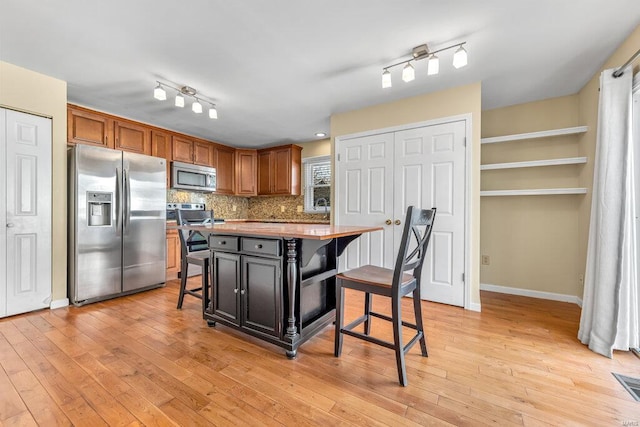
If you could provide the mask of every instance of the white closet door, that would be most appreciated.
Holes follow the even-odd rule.
[[[11,315],[48,307],[50,303],[51,287],[51,150],[52,139],[50,119],[35,116],[6,109],[6,265],[6,314]]]
[[[393,249],[393,225],[387,225],[385,221],[393,219],[393,134],[387,133],[343,141],[338,148],[338,159],[336,167],[340,183],[336,195],[338,199],[337,225],[384,226],[382,231],[366,233],[350,244],[341,259],[341,271],[368,264],[393,268],[395,253]]]
[[[6,316],[7,277],[6,272],[6,250],[7,242],[6,213],[7,209],[6,200],[6,173],[4,173],[6,162],[7,130],[6,129],[6,110],[0,108],[0,317]]]
[[[422,299],[459,306],[464,306],[464,285],[463,276],[465,265],[465,179],[465,144],[466,122],[459,121],[395,132],[395,160],[394,171],[395,177],[394,218],[403,220],[408,206],[413,205],[425,209],[436,207],[437,213],[427,256],[423,269],[421,293]],[[404,224],[396,226],[393,253],[397,253]]]
[[[413,205],[422,208],[434,207],[438,209],[428,255],[424,267],[421,291],[423,299],[460,306],[464,306],[465,290],[463,276],[465,267],[466,165],[466,120],[450,122],[349,139],[339,139],[337,145],[336,180],[337,186],[336,225],[363,225],[384,227],[382,232],[366,233],[348,247],[345,255],[341,257],[341,270],[351,269],[368,263],[393,269],[402,233],[407,206]]]

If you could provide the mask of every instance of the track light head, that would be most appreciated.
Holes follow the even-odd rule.
[[[461,44],[454,54],[453,61],[453,66],[457,69],[466,66],[468,62],[467,53],[463,46]]]
[[[391,75],[391,74],[388,69],[384,69],[383,73],[382,74],[382,88],[388,88],[392,86]]]
[[[154,97],[155,99],[163,101],[166,100],[166,92],[163,88],[161,84],[158,81],[158,85],[155,87],[154,92]]]
[[[413,66],[412,66],[410,62],[407,62],[402,72],[402,80],[405,82],[409,82],[414,80],[415,78],[415,70]]]

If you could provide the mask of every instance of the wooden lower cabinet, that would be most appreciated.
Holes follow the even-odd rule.
[[[166,249],[167,253],[166,258],[166,280],[171,280],[176,279],[181,268],[181,251],[179,235],[178,234],[178,230],[167,230],[166,235]]]

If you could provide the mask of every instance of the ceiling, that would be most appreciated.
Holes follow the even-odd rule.
[[[329,132],[330,118],[333,114],[481,81],[483,110],[575,93],[598,71],[602,64],[640,23],[640,0],[469,0],[447,1],[423,0],[328,0],[311,2],[304,0],[191,0],[113,0],[98,2],[81,1],[2,0],[0,19],[0,59],[68,82],[68,102],[239,147],[257,147],[314,140],[316,131]],[[425,60],[416,63],[416,79],[408,84],[400,81],[401,66],[393,69],[393,88],[381,89],[382,68],[410,56],[412,48],[426,42],[431,50],[466,41],[470,65],[456,70],[451,64],[453,50],[440,53],[440,74],[427,77]],[[210,120],[206,114],[196,115],[188,108],[174,108],[171,89],[165,102],[151,97],[157,80],[178,86],[189,85],[217,104],[219,120]]]

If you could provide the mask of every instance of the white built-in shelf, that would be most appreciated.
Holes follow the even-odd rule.
[[[532,189],[510,190],[497,190],[481,191],[479,196],[525,196],[548,195],[560,195],[583,194],[587,193],[587,188],[552,188],[550,189]]]
[[[488,164],[481,165],[479,170],[486,170],[507,169],[520,168],[561,165],[578,164],[583,164],[587,162],[587,157],[573,157],[571,158],[563,158],[543,160],[530,161]]]
[[[576,127],[558,129],[535,132],[517,134],[502,136],[485,138],[481,138],[481,144],[487,144],[521,140],[530,139],[541,138],[564,135],[583,133],[588,130],[588,126],[580,126]]]

